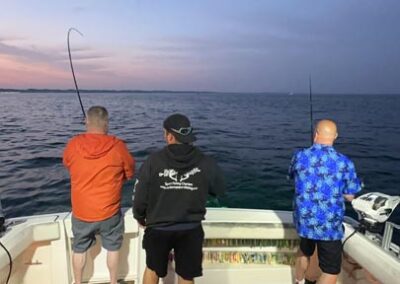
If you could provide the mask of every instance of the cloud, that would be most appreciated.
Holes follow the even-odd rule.
[[[67,73],[59,69],[45,63],[27,63],[23,61],[19,61],[14,58],[7,55],[0,54],[0,86],[5,88],[10,87],[22,88],[55,86],[67,80]]]
[[[104,60],[112,59],[110,55],[105,53],[101,53],[92,49],[93,48],[85,47],[81,47],[79,48],[71,48],[71,55],[73,62],[78,61],[91,61],[96,60],[99,62],[104,62]],[[66,49],[61,52],[62,57],[61,61],[64,61],[69,62],[69,57],[68,50]]]
[[[61,58],[61,54],[52,52],[51,51],[39,50],[34,46],[30,48],[20,47],[13,45],[7,44],[7,38],[6,40],[2,38],[0,41],[0,54],[7,55],[12,57],[35,62],[51,61],[56,60]]]
[[[0,59],[1,63],[0,72],[1,76],[0,83],[2,87],[10,86],[15,87],[19,86],[24,87],[49,87],[54,86],[69,87],[71,73],[69,63],[68,52],[66,48],[59,48],[39,47],[26,44],[27,39],[4,37],[0,37]],[[76,75],[83,81],[95,82],[97,77],[103,80],[111,76],[117,76],[109,65],[112,60],[111,56],[107,54],[103,54],[89,47],[84,47],[80,46],[71,50]],[[18,41],[18,44],[12,44]]]
[[[88,7],[87,6],[77,5],[72,8],[73,13],[83,13],[87,11],[88,9]]]
[[[13,59],[17,62],[34,65],[37,64],[47,64],[61,70],[68,66],[69,62],[68,52],[66,48],[39,48],[36,46],[30,46],[28,45],[20,46],[9,44],[8,42],[16,38],[6,38],[2,37],[0,40],[0,55],[6,56]],[[102,54],[88,47],[79,47],[71,50],[74,65],[79,65],[79,68],[86,71],[98,71],[108,68],[104,61],[110,58],[109,54]],[[87,61],[91,61],[90,65]]]

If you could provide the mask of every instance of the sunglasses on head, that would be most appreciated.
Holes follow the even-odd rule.
[[[182,127],[178,129],[171,128],[169,129],[176,133],[181,135],[186,136],[192,133],[193,128],[191,127]]]

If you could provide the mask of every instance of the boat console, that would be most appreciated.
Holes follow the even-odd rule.
[[[400,196],[390,196],[382,193],[376,192],[372,192],[360,196],[352,201],[352,205],[356,212],[357,212],[360,224],[363,226],[363,229],[373,233],[379,233],[384,225],[400,202]]]

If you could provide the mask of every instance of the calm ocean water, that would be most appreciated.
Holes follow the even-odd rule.
[[[102,105],[108,108],[111,118],[109,132],[124,139],[140,166],[148,154],[163,146],[162,122],[165,117],[174,112],[180,112],[190,116],[198,138],[197,145],[216,158],[225,172],[228,183],[228,194],[220,200],[221,206],[234,207],[290,210],[293,187],[286,179],[287,168],[294,149],[310,146],[309,102],[306,95],[223,94],[183,93],[104,93],[92,94],[82,93],[82,99],[86,108],[92,105]],[[0,195],[6,215],[10,217],[66,211],[70,211],[69,177],[62,164],[62,152],[68,139],[84,130],[79,103],[75,93],[21,93],[17,94],[0,94],[0,130]],[[314,95],[314,119],[331,118],[337,121],[339,128],[339,137],[335,148],[353,159],[359,174],[365,184],[364,192],[378,191],[394,195],[400,193],[400,95]],[[123,206],[130,206],[133,181],[125,184],[123,191]]]

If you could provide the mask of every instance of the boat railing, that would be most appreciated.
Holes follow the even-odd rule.
[[[381,245],[384,250],[389,252],[393,252],[399,259],[400,257],[400,247],[393,242],[392,241],[394,228],[395,229],[400,231],[400,225],[395,224],[391,222],[386,222],[383,236]]]

